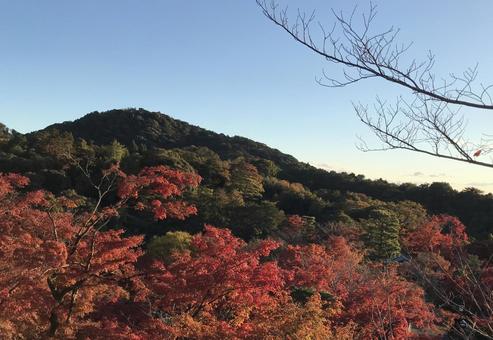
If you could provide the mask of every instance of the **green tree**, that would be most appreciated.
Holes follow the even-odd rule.
[[[248,240],[252,238],[262,238],[272,234],[277,231],[279,226],[286,218],[284,212],[278,209],[275,203],[267,201],[261,201],[254,203],[249,203],[244,207],[240,207],[232,210],[233,217],[231,222],[235,225],[230,226],[236,234],[244,239]]]
[[[147,247],[147,253],[154,258],[160,259],[166,263],[171,262],[172,258],[171,255],[176,252],[182,252],[190,249],[192,239],[192,235],[186,232],[180,231],[176,231],[172,232],[170,231],[163,236],[155,237],[150,241]]]
[[[200,219],[199,224],[206,223],[221,227],[229,227],[236,217],[230,212],[245,205],[242,195],[237,191],[228,191],[221,188],[214,189],[202,186],[191,192],[187,198],[191,202],[198,208],[198,216]]]
[[[75,142],[74,138],[72,134],[68,132],[61,132],[56,129],[52,129],[43,131],[37,134],[33,143],[40,152],[41,154],[45,155],[50,156],[58,160],[65,161],[70,159],[74,156],[75,150]]]
[[[401,232],[405,233],[414,230],[427,220],[427,212],[425,208],[420,204],[416,202],[406,200],[406,201],[395,202],[387,203],[385,207],[394,212],[399,221],[401,228]]]
[[[276,177],[280,170],[280,169],[273,161],[266,159],[261,158],[256,160],[252,161],[253,165],[257,168],[260,174],[265,177]]]
[[[190,172],[194,172],[195,170],[193,166],[191,165],[183,158],[178,149],[174,149],[154,148],[155,149],[146,152],[143,161],[146,166],[165,165],[178,170]]]
[[[277,202],[279,208],[290,214],[315,216],[318,219],[323,219],[328,214],[324,214],[329,206],[329,202],[319,197],[300,183],[291,183],[285,180],[280,180],[273,177],[269,177],[264,180],[264,187],[265,189],[264,198]]]
[[[365,231],[364,238],[370,259],[377,260],[381,260],[392,259],[400,254],[401,249],[399,241],[400,227],[399,220],[394,213],[388,210],[380,208],[375,208],[369,212],[369,219],[363,222],[363,227]]]
[[[222,160],[217,153],[206,147],[191,146],[181,149],[176,149],[183,159],[190,163],[203,179],[202,185],[210,186],[211,187],[223,186],[230,180],[229,163],[226,161]]]
[[[124,145],[120,144],[117,140],[112,140],[114,141],[110,144],[101,146],[99,152],[103,160],[103,161],[110,162],[119,162],[128,155],[128,151]]]
[[[0,123],[0,143],[2,143],[9,140],[11,136],[11,134],[9,130],[4,124]]]
[[[254,198],[261,198],[264,191],[263,183],[263,179],[255,166],[249,163],[242,158],[239,158],[231,162],[231,188],[237,190],[242,193],[245,198],[249,199]]]

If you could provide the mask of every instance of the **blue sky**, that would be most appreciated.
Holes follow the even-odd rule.
[[[398,182],[415,182],[448,181],[458,188],[475,186],[493,192],[493,178],[490,170],[403,152],[363,153],[356,149],[357,134],[372,140],[366,129],[357,121],[350,101],[372,103],[376,95],[392,98],[399,92],[380,81],[373,81],[342,89],[327,89],[316,84],[315,79],[324,67],[330,74],[338,74],[339,68],[327,64],[297,44],[263,17],[253,0],[166,1],[162,0],[94,0],[76,1],[56,0],[0,1],[0,121],[21,132],[36,130],[55,122],[75,119],[88,112],[128,107],[141,107],[162,112],[197,125],[231,135],[242,135],[268,144],[307,162],[332,169],[360,173],[372,178],[382,178]],[[481,80],[493,82],[491,31],[490,15],[493,11],[493,2],[486,0],[467,2],[455,0],[426,1],[380,0],[374,2],[380,7],[376,29],[394,25],[402,29],[402,42],[415,41],[411,52],[419,58],[430,49],[438,56],[437,73],[459,72],[479,61]],[[349,10],[357,3],[364,7],[369,3],[365,1],[292,0],[283,2],[293,8],[316,9],[321,21],[328,17],[330,8]],[[487,113],[470,112],[468,116],[470,137],[478,137],[493,120]]]

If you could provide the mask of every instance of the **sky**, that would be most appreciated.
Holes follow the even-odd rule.
[[[374,103],[376,95],[391,98],[401,93],[398,89],[374,80],[348,87],[335,89],[322,87],[314,81],[324,71],[339,76],[341,67],[328,64],[295,42],[265,18],[253,0],[92,0],[78,1],[56,0],[0,0],[0,122],[21,132],[37,130],[56,122],[76,119],[89,112],[131,107],[163,112],[177,118],[221,133],[244,136],[267,144],[310,164],[332,170],[358,173],[374,179],[381,178],[394,182],[426,183],[445,180],[458,189],[474,186],[493,193],[492,170],[403,151],[363,153],[356,148],[359,135],[372,144],[372,136],[358,120],[352,108],[352,102]],[[446,75],[479,63],[480,80],[493,82],[491,31],[492,1],[426,0],[378,0],[377,30],[392,26],[401,28],[400,41],[414,43],[410,51],[413,56],[424,57],[429,49],[437,55],[436,73]],[[349,12],[356,4],[365,9],[369,2],[349,0],[280,0],[291,9],[316,10],[317,19],[330,24],[330,8]],[[493,117],[486,112],[463,111],[467,118],[469,138],[479,139],[493,123]]]

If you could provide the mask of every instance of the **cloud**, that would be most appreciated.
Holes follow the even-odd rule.
[[[464,184],[469,187],[480,187],[493,186],[493,182],[472,182]]]
[[[336,167],[333,166],[327,163],[317,163],[312,165],[316,166],[315,167],[323,169],[328,171],[335,170],[336,170]]]
[[[419,177],[424,178],[422,177],[435,178],[442,178],[446,176],[446,174],[445,173],[431,174],[426,174],[422,172],[418,171],[415,172],[409,175],[411,177]]]
[[[429,177],[432,178],[443,177],[447,175],[444,173],[440,173],[438,174],[430,174]]]

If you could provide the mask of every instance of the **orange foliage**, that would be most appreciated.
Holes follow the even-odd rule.
[[[468,238],[465,230],[465,226],[455,217],[444,215],[432,216],[428,221],[406,236],[403,241],[405,248],[410,251],[417,252],[429,251],[431,252],[442,253],[446,255],[450,255],[454,248],[460,247],[468,243]]]
[[[77,202],[42,191],[20,194],[17,189],[28,184],[27,178],[16,175],[0,175],[0,335],[4,338],[115,339],[325,339],[382,338],[403,339],[411,336],[410,326],[425,330],[433,325],[435,318],[419,287],[401,278],[393,267],[371,266],[363,262],[363,255],[357,251],[342,237],[331,237],[324,243],[281,247],[277,241],[264,240],[247,243],[233,235],[229,230],[205,226],[204,232],[193,236],[189,251],[176,252],[167,264],[151,259],[142,251],[143,236],[126,237],[123,230],[106,228],[108,223],[122,208],[130,207],[151,212],[156,219],[184,218],[197,211],[178,197],[187,188],[197,186],[201,178],[162,167],[148,168],[135,175],[128,176],[114,166],[103,174],[110,183],[118,183],[118,200],[107,206],[101,206],[102,197],[92,210],[78,211]],[[306,288],[307,299],[296,299],[293,291]],[[434,245],[447,246],[447,241],[441,237]],[[300,220],[293,216],[289,221],[295,225]],[[492,276],[485,273],[485,282],[490,282]]]
[[[296,246],[288,246],[280,260],[281,267],[292,273],[288,284],[299,287],[308,287],[328,293],[336,300],[331,304],[336,311],[331,319],[336,324],[340,326],[351,327],[358,338],[377,339],[384,337],[398,339],[404,339],[411,335],[409,325],[419,329],[431,329],[436,319],[433,313],[431,305],[425,302],[423,290],[416,285],[407,281],[400,277],[394,267],[390,266],[386,267],[368,266],[362,263],[362,255],[350,247],[342,237],[332,237],[325,247],[320,245]]]
[[[123,237],[123,230],[107,230],[103,228],[125,203],[128,198],[125,194],[114,205],[102,208],[97,205],[94,210],[74,215],[72,210],[77,204],[66,198],[55,198],[51,194],[41,191],[19,194],[14,189],[28,184],[27,178],[16,175],[0,175],[0,200],[2,213],[0,217],[0,313],[0,333],[5,337],[17,335],[32,338],[54,336],[69,338],[85,323],[89,314],[108,302],[128,295],[121,283],[136,274],[134,264],[143,253],[140,248],[143,238],[139,236]],[[185,187],[198,185],[198,179],[192,175],[184,175],[161,167],[144,169],[138,176],[126,176],[115,167],[104,175],[120,180],[120,193],[127,193],[136,199],[140,191],[156,196],[169,211],[163,211],[170,216],[182,217],[194,212],[192,208],[178,201],[168,202],[164,200],[180,194]]]

